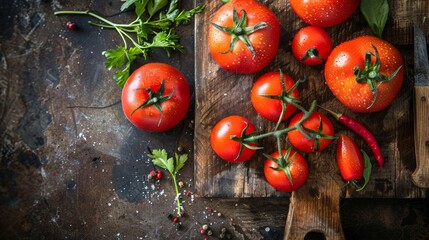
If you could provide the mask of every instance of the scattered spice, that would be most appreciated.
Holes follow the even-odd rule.
[[[66,23],[67,28],[70,30],[76,30],[77,25],[76,24],[76,23],[69,21]]]

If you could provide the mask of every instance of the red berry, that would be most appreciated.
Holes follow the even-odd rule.
[[[179,220],[178,216],[177,218],[176,216],[173,220],[173,222],[177,223]]]
[[[67,28],[70,30],[75,30],[76,28],[76,23],[70,21],[66,23]]]
[[[206,231],[203,229],[201,229],[200,232],[203,236],[204,235],[206,234]]]
[[[156,174],[155,170],[153,170],[148,174],[152,176],[152,177],[156,177],[157,173]]]
[[[157,175],[156,173],[156,177],[159,181],[162,177],[162,172],[158,170]]]

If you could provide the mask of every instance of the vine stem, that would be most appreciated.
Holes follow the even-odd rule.
[[[310,109],[307,111],[304,110],[304,115],[298,123],[291,127],[286,128],[265,133],[257,135],[252,135],[242,140],[245,142],[256,142],[257,140],[272,136],[274,136],[278,137],[281,135],[293,130],[300,129],[300,127],[303,123],[305,121],[309,118],[314,111],[317,105],[315,100],[311,104]],[[308,139],[312,138],[306,134],[305,134]]]

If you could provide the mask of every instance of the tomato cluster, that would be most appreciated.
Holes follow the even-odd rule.
[[[307,162],[299,152],[309,153],[320,152],[327,148],[333,140],[337,140],[337,164],[344,180],[356,186],[358,181],[364,176],[365,184],[357,190],[361,190],[366,185],[370,171],[368,156],[360,151],[352,139],[342,134],[338,138],[335,134],[333,123],[322,113],[315,110],[317,103],[313,102],[308,110],[301,106],[300,95],[297,87],[299,82],[281,71],[275,72],[267,72],[254,81],[250,94],[251,103],[258,114],[264,118],[277,123],[273,131],[265,133],[257,133],[253,124],[246,118],[239,116],[229,116],[218,122],[212,130],[210,137],[211,146],[216,154],[224,160],[234,163],[250,160],[259,148],[258,140],[271,136],[277,139],[278,150],[266,156],[264,167],[265,178],[276,190],[288,192],[295,191],[305,183],[309,174]],[[338,0],[334,1],[314,0],[290,0],[290,5],[295,12],[308,26],[301,28],[294,36],[291,50],[296,60],[305,65],[325,64],[324,68],[326,83],[333,94],[343,105],[356,112],[368,112],[381,111],[391,104],[401,88],[404,76],[403,61],[399,51],[391,44],[379,38],[367,35],[346,41],[334,48],[329,33],[324,29],[342,23],[352,16],[360,4],[360,0]],[[276,16],[269,8],[253,0],[231,0],[216,11],[209,25],[208,42],[211,54],[215,62],[226,71],[245,74],[258,72],[266,67],[275,57],[279,43],[280,27]],[[283,147],[283,140],[288,140],[291,146],[288,150]],[[280,123],[289,120],[287,128],[279,129]]]

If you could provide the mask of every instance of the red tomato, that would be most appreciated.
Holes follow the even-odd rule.
[[[292,53],[296,59],[304,64],[309,65],[316,65],[326,61],[329,55],[332,50],[332,43],[331,39],[329,35],[326,31],[319,27],[313,26],[306,26],[308,27],[301,28],[295,35],[292,42]]]
[[[251,93],[251,101],[256,111],[263,117],[271,121],[278,121],[280,117],[282,110],[282,101],[278,99],[273,99],[266,96],[274,96],[278,98],[282,97],[283,93],[288,91],[292,88],[295,83],[291,77],[286,74],[283,74],[284,78],[284,85],[285,89],[283,89],[282,83],[281,76],[279,72],[268,72],[256,80],[252,88]],[[295,111],[296,107],[292,105],[287,103],[286,105],[286,109],[282,118],[282,120],[285,120],[291,116]],[[297,98],[300,96],[297,87],[289,95],[290,97]]]
[[[278,161],[274,161],[268,157],[264,164],[264,174],[267,182],[277,190],[284,192],[291,192],[296,190],[305,184],[308,178],[309,174],[308,165],[306,161],[301,154],[291,151],[284,166],[279,165]],[[279,152],[275,152],[270,156],[276,159],[279,159]],[[292,182],[290,180],[287,175],[285,171],[289,171],[291,176]],[[282,150],[282,155],[285,156],[287,150]]]
[[[277,53],[280,35],[280,24],[275,14],[264,5],[253,0],[232,0],[219,8],[214,15],[211,21],[208,32],[208,43],[211,54],[216,62],[225,70],[237,73],[253,73],[259,71],[271,62]],[[246,16],[248,21],[239,21]],[[245,44],[242,39],[247,39],[249,44]]]
[[[310,117],[303,122],[303,130],[312,138],[308,139],[297,129],[288,132],[288,137],[289,141],[294,147],[303,152],[318,152],[322,151],[332,142],[334,134],[334,128],[331,121],[324,114],[314,111]],[[304,113],[300,112],[293,117],[290,121],[289,126],[290,127],[297,125],[304,115]]]
[[[186,115],[190,104],[190,91],[188,83],[183,74],[173,67],[167,64],[159,63],[148,63],[135,70],[130,76],[124,86],[122,92],[122,107],[125,115],[129,120],[133,124],[140,129],[148,131],[161,132],[172,128],[178,124]]]
[[[290,4],[295,13],[305,22],[310,25],[322,27],[330,27],[338,24],[345,21],[347,19],[355,12],[359,5],[360,0],[290,0]]]
[[[373,36],[362,36],[345,42],[334,48],[325,65],[325,78],[328,86],[334,95],[340,102],[351,110],[357,112],[374,112],[383,110],[391,104],[399,92],[403,84],[404,74],[403,59],[398,49],[386,41]],[[378,51],[378,61],[376,60]],[[369,51],[374,55],[368,54]],[[387,79],[393,76],[390,80]]]
[[[364,168],[364,164],[363,157],[358,147],[354,141],[349,137],[341,133],[336,144],[336,157],[337,165],[340,171],[342,177],[345,181],[360,180],[363,176]]]
[[[221,158],[226,161],[233,162],[242,162],[250,159],[254,154],[256,150],[244,146],[239,142],[232,139],[231,140],[231,136],[242,137],[243,130],[247,127],[245,134],[248,135],[255,132],[257,130],[252,123],[247,119],[243,117],[239,116],[230,116],[224,118],[217,123],[212,130],[210,138],[211,145],[216,154]],[[255,147],[258,145],[255,143],[247,143],[251,146]],[[239,157],[240,149],[243,147],[242,151]]]

